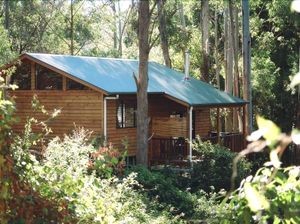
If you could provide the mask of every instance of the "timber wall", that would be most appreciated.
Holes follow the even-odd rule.
[[[63,134],[71,133],[75,126],[84,128],[93,131],[93,136],[103,135],[103,97],[102,93],[90,90],[70,90],[66,91],[44,90],[40,91],[30,90],[19,90],[10,92],[10,95],[15,96],[15,98],[17,109],[16,114],[21,121],[12,128],[18,132],[24,131],[24,125],[28,116],[43,120],[48,118],[40,112],[34,112],[31,106],[31,102],[34,94],[36,94],[41,104],[50,112],[56,109],[61,109],[61,113],[55,118],[48,122],[49,127],[52,129],[53,133],[50,134],[50,137],[57,136],[63,136]],[[34,127],[34,131],[36,131],[40,128]]]
[[[186,107],[175,102],[162,96],[154,96],[149,98],[149,116],[151,117],[150,128],[149,134],[154,134],[155,136],[168,137],[187,137],[188,126],[187,111]],[[182,117],[174,116],[170,117],[171,114],[177,114],[182,114]]]
[[[204,136],[208,136],[208,135],[212,128],[211,124],[210,115],[210,110],[211,109],[207,108],[196,109],[195,112],[195,135]]]

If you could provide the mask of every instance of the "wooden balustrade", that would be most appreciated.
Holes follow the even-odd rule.
[[[242,133],[221,133],[220,138],[220,145],[224,146],[228,148],[232,151],[237,152],[241,151],[245,146],[244,143],[244,137]],[[204,142],[206,141],[210,141],[213,144],[217,144],[218,142],[218,137],[216,136],[207,136],[200,139]]]
[[[174,163],[178,163],[181,161],[186,161],[188,158],[188,144],[184,138],[175,138],[157,137],[153,137],[149,144],[149,153],[148,153],[150,165],[159,164]],[[242,133],[225,133],[220,136],[220,144],[230,149],[235,152],[241,151],[244,147],[244,137]],[[209,136],[201,138],[202,141],[210,141],[213,145],[218,143],[218,136]]]
[[[177,138],[179,139],[169,138],[155,137],[151,139],[149,147],[149,160],[151,165],[155,164],[168,163],[174,161],[178,161],[186,159],[188,155],[188,144],[185,140],[184,138]]]

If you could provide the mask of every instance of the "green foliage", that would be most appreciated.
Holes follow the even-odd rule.
[[[218,220],[228,216],[228,211],[219,205],[219,201],[222,195],[215,193],[208,194],[201,190],[195,193],[191,193],[189,188],[184,189],[184,185],[189,184],[189,178],[181,175],[183,174],[177,174],[168,169],[159,171],[152,171],[141,166],[137,166],[126,172],[131,173],[137,173],[137,182],[142,185],[141,191],[146,193],[146,196],[150,198],[150,200],[154,200],[159,202],[158,209],[167,208],[170,210],[173,215],[179,215],[185,220],[201,220],[210,223],[217,223]]]
[[[11,85],[6,85],[4,80],[0,75],[0,219],[6,221],[8,218],[9,209],[9,205],[8,201],[11,199],[12,195],[10,185],[12,181],[12,172],[11,174],[12,165],[9,160],[11,139],[12,132],[11,127],[16,121],[15,117],[13,116],[16,109],[13,100],[6,96],[6,91],[9,89],[15,89],[15,86]]]
[[[253,80],[252,86],[253,96],[254,114],[260,114],[269,117],[271,116],[273,103],[276,99],[274,92],[274,87],[276,79],[279,75],[279,70],[274,63],[270,58],[269,53],[264,50],[259,53],[260,54],[255,55],[251,58],[252,60],[252,66],[253,70],[252,74]]]
[[[127,152],[122,153],[117,149],[116,149],[111,146],[107,147],[101,147],[96,151],[92,153],[91,154],[89,164],[89,171],[91,172],[95,171],[95,172],[98,177],[105,178],[110,178],[114,176],[120,176],[123,174],[125,166],[125,158],[127,154]]]
[[[211,188],[217,191],[224,189],[229,190],[231,185],[232,162],[236,154],[232,152],[228,149],[222,146],[218,145],[214,145],[208,142],[203,142],[199,139],[194,142],[194,148],[199,155],[199,160],[194,163],[193,170],[191,174],[191,188],[195,190],[202,189],[207,192],[211,191]],[[237,183],[250,174],[251,170],[251,165],[246,159],[242,159],[239,164]]]
[[[7,63],[15,57],[15,54],[11,51],[10,46],[9,38],[8,37],[7,32],[2,25],[2,21],[0,18],[0,41],[1,39],[0,48],[0,65]],[[1,75],[1,70],[0,72],[0,77]]]
[[[299,29],[300,20],[299,15],[295,13],[291,13],[290,8],[291,1],[268,1],[256,0],[251,2],[251,10],[256,16],[250,17],[250,23],[252,34],[252,49],[251,49],[253,61],[252,65],[253,96],[255,113],[269,118],[279,124],[282,128],[284,132],[290,132],[293,126],[295,126],[296,120],[297,97],[295,93],[290,87],[290,75],[298,71],[298,63]]]
[[[281,169],[276,172],[274,177],[274,167],[264,167],[259,170],[254,177],[251,176],[246,179],[230,201],[230,206],[233,212],[232,220],[234,220],[238,223],[247,221],[248,223],[252,220],[269,223],[299,223],[300,221],[299,209],[300,205],[300,168],[292,166],[287,168]]]
[[[90,161],[89,155],[96,151],[88,142],[88,136],[86,131],[82,130],[77,130],[70,136],[66,136],[62,141],[55,137],[48,145],[40,161],[36,160],[34,156],[30,155],[28,151],[24,150],[21,153],[22,148],[18,147],[14,148],[14,151],[26,156],[24,157],[16,156],[17,165],[23,170],[23,179],[36,191],[43,197],[57,204],[59,209],[67,210],[68,212],[64,217],[64,222],[74,222],[79,219],[81,223],[121,223],[125,222],[142,223],[150,223],[154,222],[159,223],[172,222],[167,212],[151,209],[154,204],[133,188],[133,186],[139,186],[135,179],[135,174],[132,174],[126,178],[120,179],[114,177],[107,179],[100,179],[95,172],[88,173],[88,165]]]
[[[293,142],[299,145],[300,141],[300,137],[297,130],[293,131],[291,137],[282,133],[275,123],[258,116],[257,121],[259,129],[251,134],[251,136],[247,139],[252,141],[245,150],[239,153],[238,157],[235,158],[234,165],[242,155],[246,155],[252,152],[261,152],[266,146],[270,149],[269,158],[270,161],[265,163],[263,168],[258,170],[254,177],[250,176],[243,180],[239,188],[231,194],[229,205],[232,211],[232,217],[228,220],[235,223],[250,223],[254,222],[263,223],[300,223],[300,217],[299,213],[300,199],[299,195],[300,189],[300,167],[292,166],[285,168],[281,168],[280,158],[289,144]]]
[[[176,185],[176,179],[169,175],[165,175],[160,172],[152,172],[146,168],[142,166],[136,166],[131,169],[130,172],[137,172],[137,180],[143,187],[147,193],[148,196],[153,199],[157,199],[161,203],[173,208],[173,213],[178,215],[182,213],[190,217],[193,213],[193,207],[195,203],[194,199],[191,194],[178,188]]]

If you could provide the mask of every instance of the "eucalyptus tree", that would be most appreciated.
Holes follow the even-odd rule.
[[[163,54],[165,65],[171,68],[171,62],[169,50],[169,45],[167,29],[166,24],[166,20],[165,15],[166,17],[165,8],[165,2],[162,0],[157,0],[157,8],[158,12],[159,26],[158,26],[160,38],[161,47]]]
[[[148,165],[148,129],[149,125],[148,110],[148,97],[147,93],[148,85],[148,62],[150,49],[149,40],[150,13],[149,6],[149,1],[140,1],[138,9],[138,30],[139,52],[139,71],[138,78],[135,77],[137,88],[137,163],[146,166]]]

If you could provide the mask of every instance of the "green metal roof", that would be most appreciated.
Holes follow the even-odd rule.
[[[43,62],[60,70],[70,75],[96,87],[106,92],[110,95],[119,94],[132,94],[136,93],[136,85],[132,74],[138,74],[138,60],[107,58],[76,56],[32,53],[27,53],[24,55],[37,61]],[[191,78],[187,80],[184,79],[184,74],[155,62],[149,62],[148,71],[149,80],[148,89],[149,94],[159,93],[164,94],[183,102],[191,106],[221,105],[239,105],[247,103],[247,102],[217,89],[210,85],[197,79]]]

